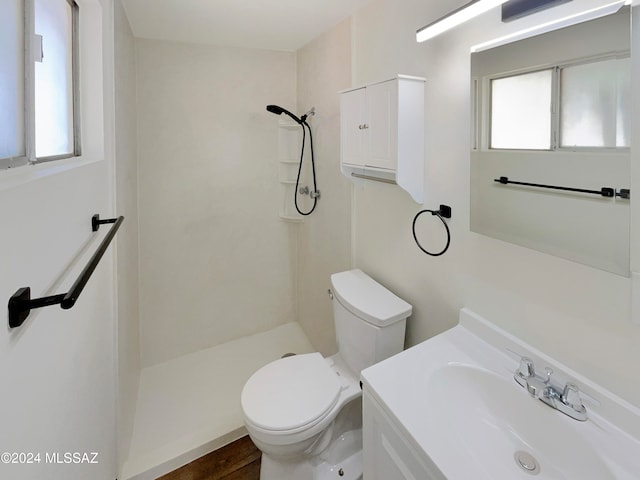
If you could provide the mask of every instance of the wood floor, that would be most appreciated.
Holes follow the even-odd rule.
[[[159,478],[158,480],[259,480],[260,472],[261,453],[247,435],[236,441]]]

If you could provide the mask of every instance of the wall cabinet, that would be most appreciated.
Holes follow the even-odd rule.
[[[417,203],[423,203],[424,189],[424,78],[399,75],[393,79],[340,92],[341,118],[341,165],[342,173],[352,180],[359,178],[395,183],[408,192]]]

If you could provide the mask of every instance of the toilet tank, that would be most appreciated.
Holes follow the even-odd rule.
[[[333,313],[339,354],[353,372],[359,375],[360,371],[403,350],[406,322],[412,311],[412,306],[398,297],[360,270],[356,269],[331,275],[333,295]]]

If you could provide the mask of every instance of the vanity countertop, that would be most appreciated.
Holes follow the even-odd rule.
[[[511,478],[532,478],[532,473],[523,472],[513,459],[520,453],[531,454],[539,465],[538,479],[631,480],[640,478],[640,442],[637,434],[640,430],[640,410],[487,321],[469,310],[462,309],[458,326],[363,371],[361,375],[365,396],[369,396],[379,404],[408,442],[423,455],[423,462],[436,466],[445,478],[452,480]],[[589,418],[583,422],[571,418],[539,401],[514,381],[513,377],[522,356],[530,357],[541,371],[551,366],[555,381],[575,383],[579,387]]]

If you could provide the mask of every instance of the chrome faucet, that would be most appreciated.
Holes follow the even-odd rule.
[[[536,398],[555,409],[579,421],[584,421],[588,418],[585,406],[582,403],[578,387],[572,383],[568,382],[560,388],[552,383],[551,378],[553,374],[553,370],[549,367],[545,368],[545,376],[536,374],[534,363],[530,358],[522,357],[518,368],[514,374],[515,381],[528,391],[530,395]]]

